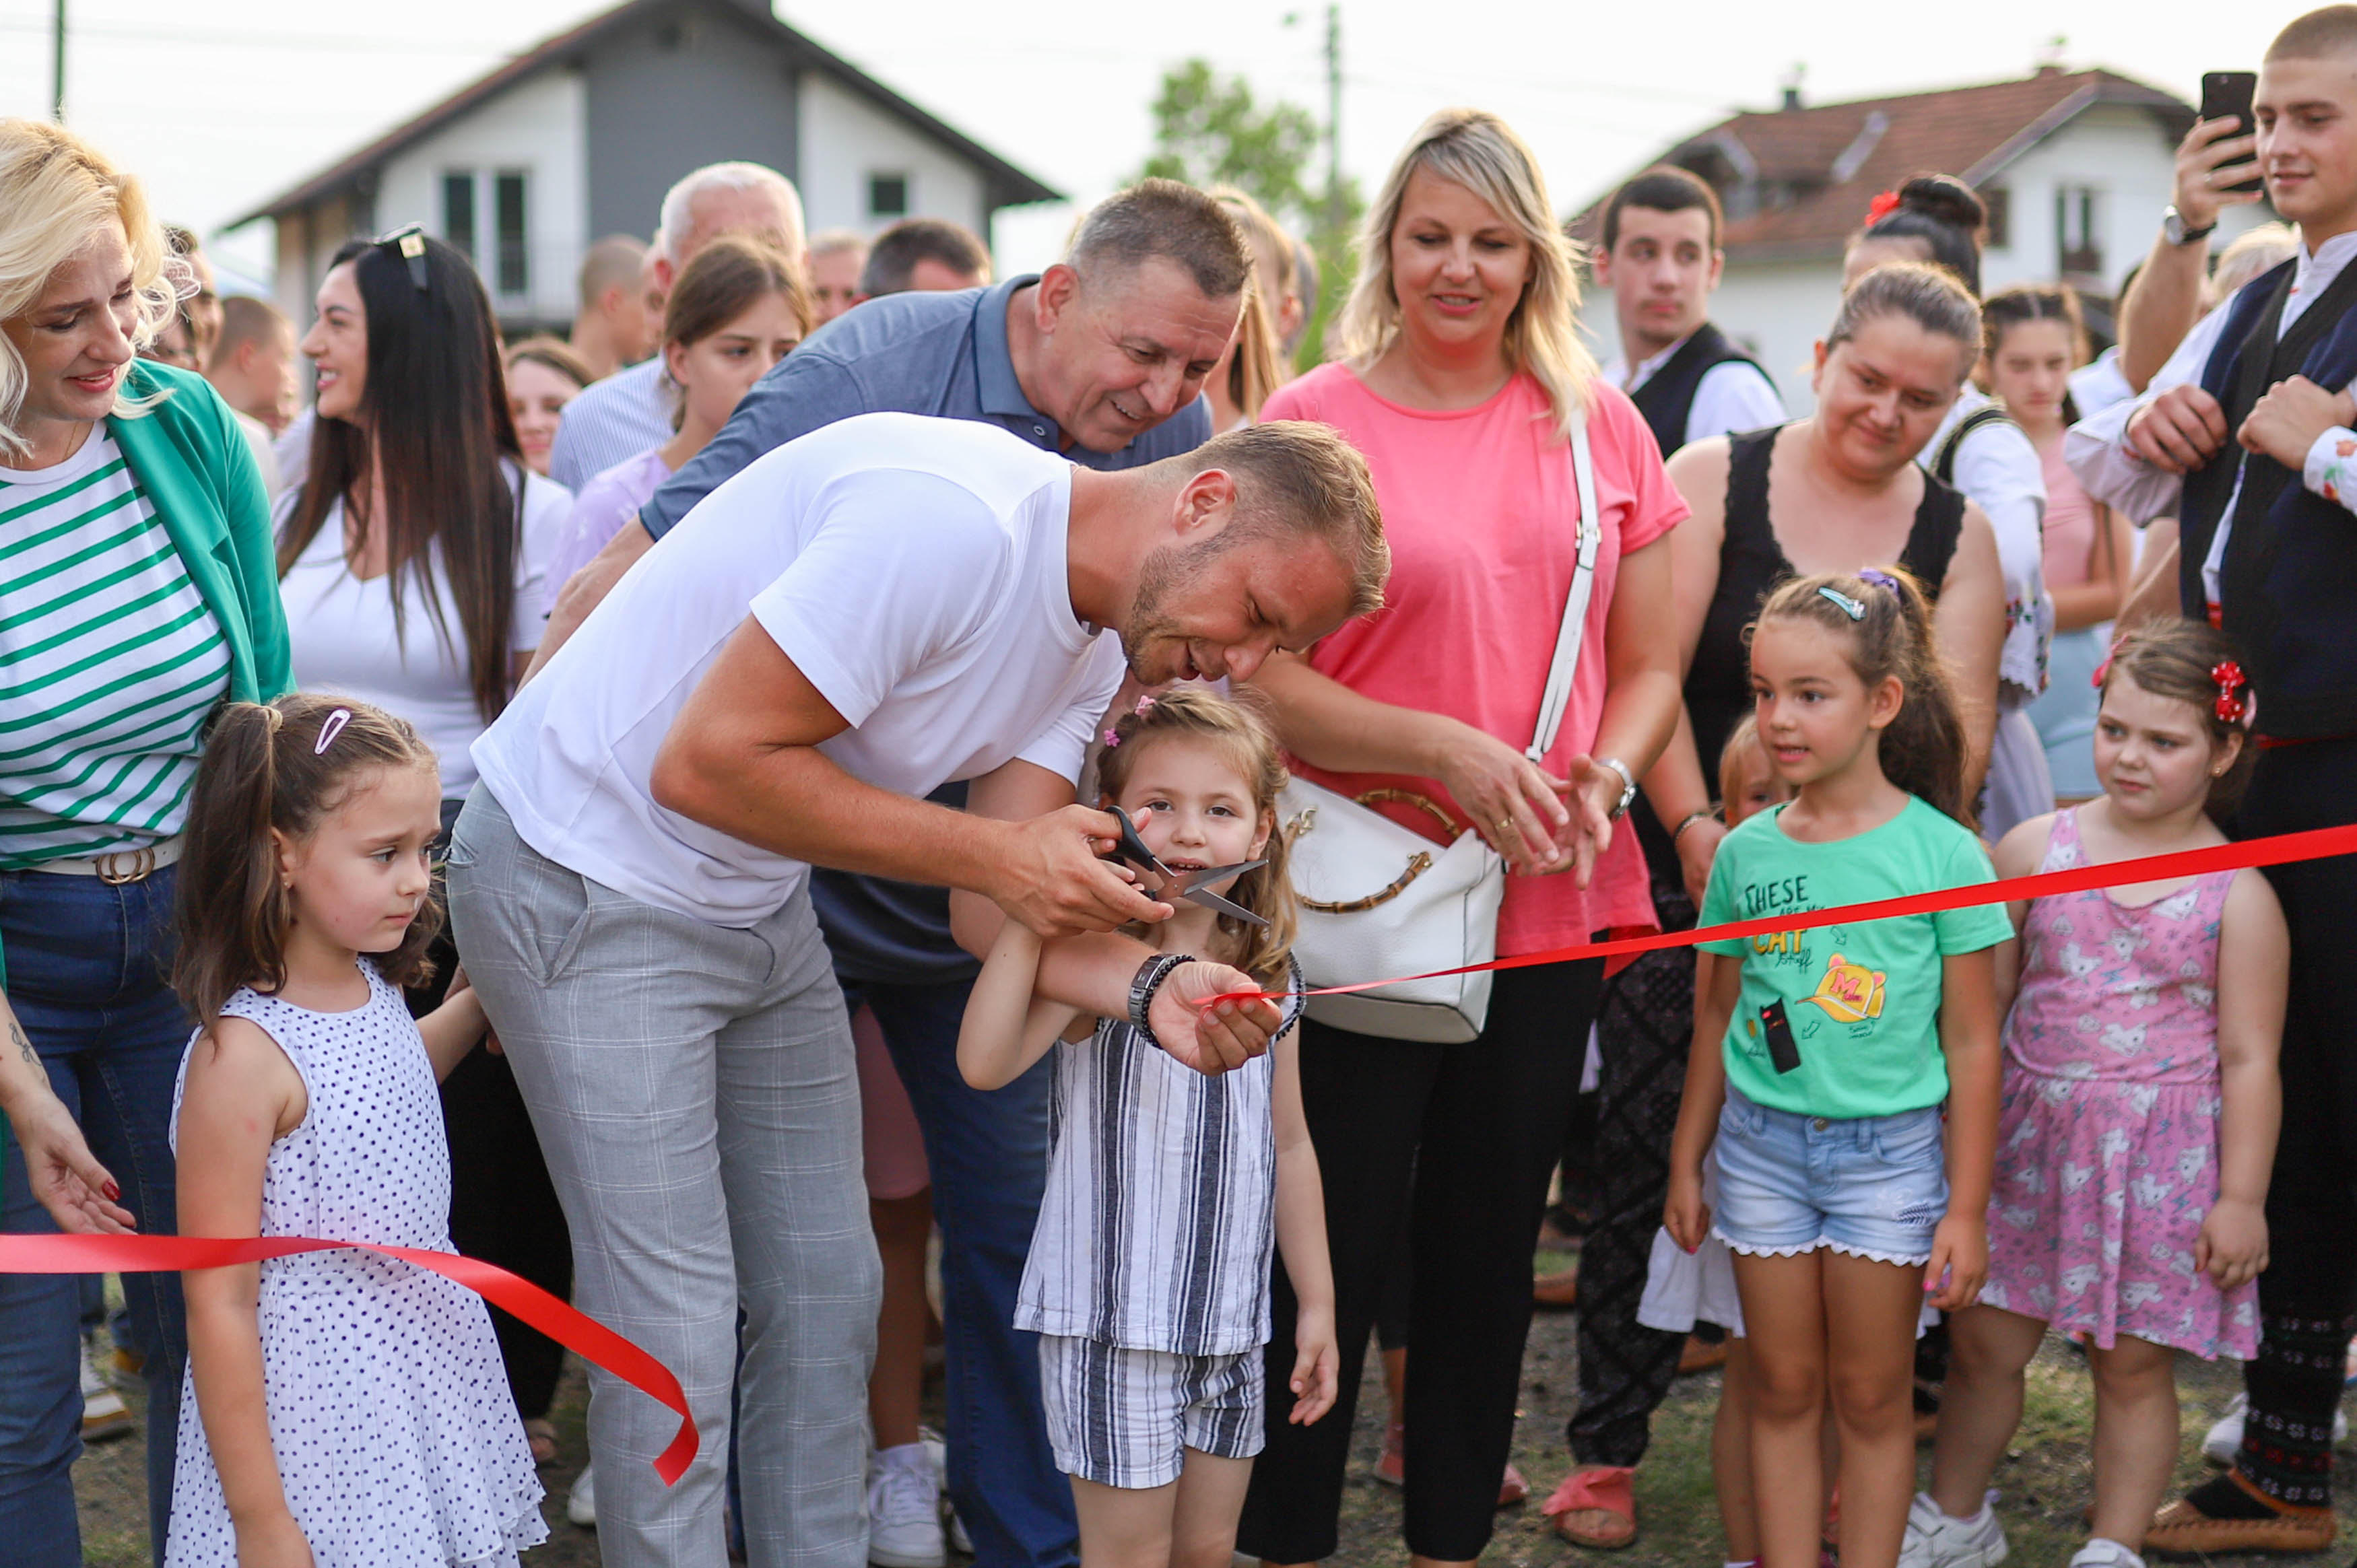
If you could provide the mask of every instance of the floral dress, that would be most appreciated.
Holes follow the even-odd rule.
[[[1989,1220],[1990,1273],[1981,1301],[2112,1347],[2121,1333],[2203,1356],[2249,1359],[2256,1350],[2257,1312],[2255,1284],[2222,1294],[2194,1264],[2195,1240],[2219,1190],[2218,1125],[2223,1104],[2217,1051],[2217,961],[2222,913],[2234,872],[2212,873],[2143,907],[2125,907],[2099,889],[2033,900],[2025,924],[2020,989],[2005,1027],[2004,1093]],[[2042,872],[2085,865],[2075,810],[2056,814]]]

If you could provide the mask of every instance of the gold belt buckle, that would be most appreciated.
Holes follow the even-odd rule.
[[[100,881],[107,886],[118,886],[144,880],[156,869],[156,854],[152,845],[146,845],[126,855],[121,852],[112,853],[99,858],[97,874]],[[127,860],[128,869],[124,866]]]

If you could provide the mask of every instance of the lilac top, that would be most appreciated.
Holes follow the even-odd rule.
[[[545,603],[540,607],[544,617],[553,609],[565,581],[595,557],[673,471],[662,460],[660,445],[602,471],[583,487],[559,532],[554,551],[544,576]]]

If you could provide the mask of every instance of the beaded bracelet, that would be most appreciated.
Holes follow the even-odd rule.
[[[1128,1016],[1131,1022],[1140,1031],[1151,1036],[1148,1015],[1153,999],[1171,972],[1183,964],[1196,961],[1194,954],[1156,954],[1144,962],[1134,977],[1129,993]]]

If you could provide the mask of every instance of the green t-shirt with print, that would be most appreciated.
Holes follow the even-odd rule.
[[[1741,990],[1724,1043],[1729,1086],[1758,1104],[1795,1113],[1835,1118],[1885,1116],[1942,1103],[1949,1090],[1938,1030],[1943,958],[1996,946],[2015,934],[2002,904],[1760,935],[1699,944],[1703,951],[1742,959]],[[1995,878],[1986,852],[1969,831],[1917,797],[1889,822],[1853,838],[1833,843],[1796,842],[1781,828],[1782,807],[1759,813],[1730,832],[1718,847],[1699,920],[1705,927],[1987,883]],[[1799,1062],[1780,1072],[1771,1051],[1774,1010],[1780,1007]]]

